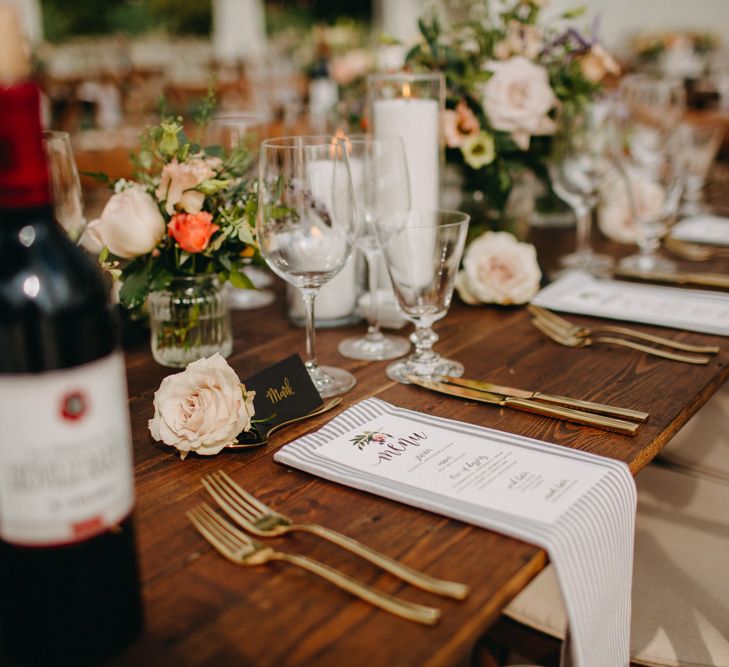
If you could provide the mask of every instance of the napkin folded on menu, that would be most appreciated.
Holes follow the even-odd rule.
[[[321,429],[292,442],[275,453],[276,461],[327,479],[537,544],[548,552],[557,574],[569,618],[573,664],[585,667],[610,667],[629,664],[630,602],[636,495],[634,480],[625,463],[549,443],[396,407],[373,397],[349,408]]]

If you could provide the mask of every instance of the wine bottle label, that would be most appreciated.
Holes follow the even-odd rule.
[[[33,546],[50,546],[79,542],[107,531],[131,513],[134,497],[131,443],[124,364],[121,351],[102,359],[76,368],[34,375],[0,375],[0,404],[4,416],[0,441],[0,538],[11,543]]]

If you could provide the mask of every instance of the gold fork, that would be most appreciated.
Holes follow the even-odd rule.
[[[189,520],[208,542],[222,555],[235,564],[247,566],[254,566],[273,561],[282,561],[296,565],[318,575],[342,589],[384,610],[403,618],[427,625],[434,625],[440,617],[440,610],[403,600],[372,588],[322,563],[297,554],[279,552],[253,539],[222,518],[205,503],[185,513]]]
[[[694,355],[687,355],[651,347],[626,339],[600,335],[586,336],[578,336],[570,335],[561,330],[553,328],[551,324],[544,320],[533,318],[531,323],[552,340],[567,347],[578,348],[588,347],[596,343],[611,344],[636,350],[655,356],[681,362],[702,365],[709,363],[709,357]]]
[[[267,537],[280,536],[293,531],[302,531],[317,535],[360,556],[405,581],[426,591],[457,599],[464,599],[468,593],[468,587],[464,584],[438,579],[413,569],[351,538],[317,524],[296,524],[288,517],[277,512],[260,501],[241,487],[221,470],[202,478],[202,484],[226,514],[242,528],[258,536]]]
[[[544,308],[529,303],[527,309],[535,318],[545,323],[557,333],[563,333],[567,337],[588,337],[605,333],[626,336],[680,350],[697,353],[710,354],[717,354],[720,350],[719,346],[697,345],[684,343],[659,336],[646,333],[626,327],[611,325],[602,325],[590,328],[576,324]]]
[[[729,257],[729,248],[703,245],[668,237],[664,241],[664,246],[676,256],[692,261],[703,262],[715,257]]]

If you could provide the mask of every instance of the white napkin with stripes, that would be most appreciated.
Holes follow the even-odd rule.
[[[580,667],[612,667],[629,664],[630,600],[636,495],[633,477],[624,463],[549,443],[396,407],[373,397],[351,407],[316,432],[293,441],[275,454],[276,461],[327,479],[534,543],[547,551],[557,573],[569,619],[573,662]]]

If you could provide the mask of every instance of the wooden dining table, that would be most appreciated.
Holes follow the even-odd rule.
[[[155,364],[146,341],[130,348],[126,355],[137,495],[136,524],[146,618],[143,636],[124,653],[109,661],[109,665],[199,666],[441,666],[467,664],[478,638],[499,618],[503,608],[548,562],[546,553],[534,545],[312,476],[273,462],[273,454],[283,445],[322,426],[340,411],[372,395],[406,408],[514,433],[624,461],[636,475],[729,377],[729,339],[635,324],[640,330],[667,335],[682,341],[721,345],[722,351],[703,367],[650,357],[635,351],[606,345],[574,350],[557,345],[534,328],[524,307],[468,306],[454,299],[449,314],[436,325],[438,352],[464,363],[468,377],[613,404],[649,412],[650,418],[633,437],[441,395],[389,381],[384,371],[387,362],[370,363],[345,359],[336,352],[340,339],[364,330],[362,326],[317,331],[319,362],[348,368],[358,381],[336,410],[278,431],[266,447],[249,451],[225,451],[214,457],[191,456],[182,462],[173,449],[153,442],[146,424],[153,414],[153,395],[163,378],[173,371]],[[316,536],[297,533],[268,541],[273,547],[318,559],[386,592],[443,609],[440,623],[428,628],[382,612],[304,571],[281,562],[244,569],[225,560],[197,533],[185,516],[185,511],[208,499],[200,478],[220,468],[243,487],[298,522],[318,523],[345,533],[419,570],[470,585],[471,593],[463,602],[442,598],[414,588]],[[229,362],[242,379],[297,351],[303,355],[304,331],[288,323],[282,298],[263,309],[233,312],[235,343]],[[556,257],[572,249],[572,232],[546,229],[531,231],[545,273],[554,267]],[[633,250],[594,237],[599,246],[617,256]],[[729,260],[717,261],[700,270],[728,271]]]

